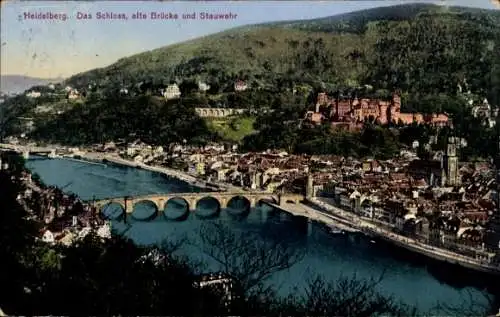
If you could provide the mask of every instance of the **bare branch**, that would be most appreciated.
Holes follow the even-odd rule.
[[[225,225],[221,223],[214,222],[203,226],[201,230],[202,250],[214,260],[221,265],[223,271],[234,279],[242,289],[242,291],[246,293],[254,287],[258,286],[276,272],[289,268],[303,257],[304,252],[298,248],[294,248],[291,244],[275,239],[263,240],[254,233],[250,232],[240,233],[236,233]]]

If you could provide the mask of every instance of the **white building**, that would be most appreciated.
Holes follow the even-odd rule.
[[[198,86],[199,91],[204,92],[208,91],[210,89],[210,85],[207,84],[202,82],[200,82],[199,81]]]
[[[46,230],[43,235],[42,237],[42,241],[47,243],[51,243],[51,244],[55,242],[54,234],[49,230]]]
[[[79,98],[80,95],[79,94],[78,90],[74,89],[70,90],[72,91],[69,91],[68,95],[68,99],[75,99]]]
[[[52,90],[55,90],[55,85],[53,84],[49,84],[47,87]]]
[[[102,238],[110,238],[111,236],[111,230],[110,225],[106,223],[97,230],[97,235]]]
[[[177,84],[172,84],[174,85],[169,85],[166,89],[163,94],[166,99],[175,99],[180,97],[181,95],[180,89],[179,88]]]
[[[27,93],[26,92],[26,96],[32,98],[37,98],[41,96],[41,93],[37,91],[31,91]]]
[[[156,155],[160,155],[164,153],[164,150],[162,146],[159,146],[155,148],[153,153]]]

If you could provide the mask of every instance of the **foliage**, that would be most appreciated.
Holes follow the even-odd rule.
[[[331,153],[386,156],[399,146],[394,133],[370,128],[365,132],[389,139],[372,144],[363,143],[371,137],[344,133],[328,133],[320,128],[305,132],[297,128],[299,121],[313,104],[316,93],[322,90],[335,95],[357,95],[365,97],[385,97],[397,88],[402,92],[404,111],[447,112],[452,116],[459,136],[467,136],[470,146],[465,152],[467,156],[489,155],[493,131],[479,125],[470,115],[465,102],[457,93],[458,85],[488,98],[493,105],[499,105],[500,61],[500,15],[499,11],[425,4],[410,4],[359,11],[332,17],[303,21],[289,21],[242,27],[121,59],[111,66],[77,74],[64,83],[82,89],[91,84],[95,87],[84,105],[75,105],[57,118],[39,117],[35,136],[52,141],[75,143],[100,142],[117,138],[127,138],[129,134],[137,132],[143,139],[161,143],[186,139],[197,143],[214,139],[203,122],[193,114],[192,107],[201,105],[263,110],[271,107],[276,111],[270,115],[260,111],[255,127],[260,133],[247,136],[243,142],[245,149],[281,148],[306,153]],[[8,99],[0,114],[0,136],[21,133],[18,116],[32,115],[37,102],[20,96]],[[152,96],[146,99],[143,95],[154,95],[156,90],[173,82],[178,83],[183,93],[181,101],[162,106]],[[238,79],[247,80],[250,91],[234,93],[233,84]],[[205,95],[194,91],[199,80],[212,86]],[[126,98],[117,96],[120,87],[127,87],[132,97]],[[473,136],[469,137],[466,129],[471,129]],[[289,96],[295,88],[298,94]]]
[[[52,142],[58,141],[70,144],[81,144],[102,143],[119,139],[129,140],[139,138],[145,142],[157,144],[168,144],[172,142],[181,142],[185,139],[193,143],[210,141],[212,136],[208,130],[203,120],[196,115],[193,107],[183,100],[172,101],[166,102],[159,97],[142,96],[132,97],[113,95],[102,98],[88,99],[85,105],[76,106],[71,110],[64,113],[55,120],[46,123],[38,122],[39,127],[32,136]]]
[[[207,124],[210,130],[215,134],[221,135],[221,139],[236,142],[241,141],[244,137],[254,132],[253,126],[255,122],[255,118],[250,116],[236,116],[221,120],[207,120]]]

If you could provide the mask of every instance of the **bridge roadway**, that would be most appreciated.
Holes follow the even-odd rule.
[[[153,203],[158,211],[164,211],[169,201],[175,198],[184,200],[190,211],[195,211],[199,201],[209,197],[215,199],[219,204],[218,209],[227,208],[230,202],[234,199],[238,197],[245,199],[250,207],[255,207],[259,202],[264,201],[280,205],[287,203],[298,204],[304,199],[304,196],[299,194],[286,194],[280,195],[267,192],[258,192],[244,191],[240,192],[215,192],[179,193],[157,194],[134,197],[123,197],[98,200],[93,203],[101,212],[104,207],[113,204],[117,204],[123,209],[125,213],[132,213],[136,204],[142,202],[149,202]]]
[[[2,149],[14,151],[21,153],[26,153],[24,152],[36,154],[37,153],[51,153],[59,148],[53,147],[35,147],[19,145],[7,144],[0,143],[0,149]]]

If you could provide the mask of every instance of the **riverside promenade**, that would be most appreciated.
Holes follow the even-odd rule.
[[[190,174],[177,170],[160,166],[147,165],[147,164],[141,162],[137,162],[121,158],[117,155],[113,155],[93,152],[86,152],[79,155],[83,160],[90,161],[94,161],[101,162],[106,161],[110,162],[114,164],[136,168],[140,168],[146,170],[162,174],[178,179],[195,186],[205,188],[209,188],[205,182]],[[241,188],[226,184],[218,184],[224,191],[236,192],[240,192]]]
[[[316,198],[311,198],[306,201],[313,207],[303,204],[296,205],[287,203],[281,206],[270,204],[272,206],[295,215],[302,216],[328,224],[332,225],[348,232],[362,232],[370,236],[376,237],[393,244],[406,249],[440,261],[458,265],[467,268],[483,272],[500,276],[500,265],[494,265],[441,248],[431,246],[420,242],[409,237],[398,234],[390,230],[388,230],[373,222],[343,210],[330,204],[323,202]]]

